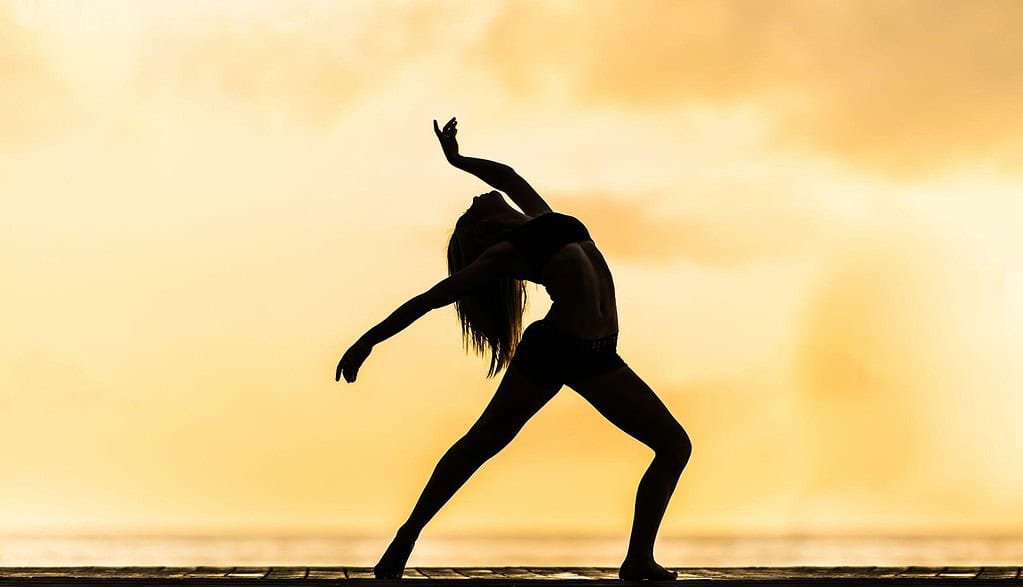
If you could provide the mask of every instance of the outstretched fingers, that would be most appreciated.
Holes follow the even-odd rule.
[[[457,123],[456,117],[453,117],[444,125],[443,130],[439,128],[436,119],[433,120],[433,124],[435,132],[438,136],[444,136],[446,137],[452,135],[458,131],[456,127]]]

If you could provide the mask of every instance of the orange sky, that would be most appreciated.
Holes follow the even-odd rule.
[[[555,208],[585,221],[614,270],[620,307],[620,352],[689,430],[696,449],[662,527],[671,534],[823,532],[1011,532],[1023,526],[1023,393],[1023,191],[1023,4],[1015,1],[779,2],[81,2],[13,1],[0,6],[0,187],[5,203],[0,253],[5,295],[0,311],[0,440],[3,446],[0,523],[6,531],[388,533],[403,520],[440,454],[471,425],[495,388],[482,359],[464,356],[453,309],[438,310],[375,350],[353,386],[333,383],[335,362],[354,337],[445,275],[444,247],[455,218],[486,185],[445,165],[430,122],[458,115],[462,152],[513,164]],[[651,455],[566,389],[439,514],[428,532],[628,533],[636,484]],[[550,302],[537,288],[527,318],[540,317]]]

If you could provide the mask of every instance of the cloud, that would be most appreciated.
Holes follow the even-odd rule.
[[[101,402],[109,398],[105,386],[70,356],[64,356],[58,351],[40,348],[23,339],[17,348],[3,349],[4,353],[0,357],[0,405],[9,413],[15,410],[52,413],[59,411],[79,412],[85,409],[95,408]]]
[[[1016,153],[1023,141],[1018,104],[1023,101],[1023,6],[1014,0],[936,3],[928,1],[831,3],[793,0],[767,3],[731,2],[588,2],[583,5],[517,2],[506,4],[474,57],[477,63],[494,71],[507,90],[522,94],[537,94],[554,78],[578,104],[666,110],[690,106],[720,106],[755,101],[777,119],[777,144],[822,152],[871,170],[897,176],[911,176],[962,163],[991,160],[1019,170],[1022,161]]]
[[[65,128],[71,120],[77,119],[78,104],[71,86],[63,76],[60,68],[49,59],[44,41],[31,31],[18,23],[11,12],[0,6],[0,36],[4,41],[0,45],[0,145],[21,145],[42,138]]]
[[[184,29],[153,25],[153,34],[161,36],[162,43],[149,43],[137,76],[137,85],[146,93],[168,92],[175,96],[218,95],[263,117],[283,116],[287,121],[306,126],[328,126],[350,112],[354,102],[365,94],[385,91],[391,77],[405,67],[409,67],[431,47],[435,48],[453,7],[444,10],[424,5],[387,3],[365,4],[320,4],[315,11],[301,10],[298,5],[277,7],[274,14],[247,15],[244,10],[192,18]]]
[[[734,266],[791,256],[820,245],[832,224],[819,215],[812,202],[797,202],[790,199],[749,192],[687,198],[681,210],[660,213],[656,200],[648,198],[623,198],[597,194],[551,193],[546,197],[556,209],[581,218],[605,254],[630,261],[659,264],[685,260],[705,265]]]
[[[827,439],[828,451],[813,448],[817,460],[812,467],[818,488],[853,483],[859,479],[882,478],[895,485],[908,478],[921,482],[925,474],[935,481],[957,466],[973,467],[974,490],[981,487],[995,471],[987,462],[971,463],[990,447],[961,437],[983,435],[985,423],[993,421],[1011,402],[1000,388],[1017,388],[1009,349],[1017,348],[1019,334],[1003,327],[1006,316],[997,303],[998,280],[980,264],[983,258],[975,245],[951,239],[947,228],[902,226],[884,231],[883,238],[862,238],[832,252],[808,293],[805,307],[796,323],[792,362],[793,382],[813,419],[807,422],[809,435]],[[1012,442],[1013,435],[994,431],[992,443]]]
[[[252,111],[269,115],[279,112],[292,121],[311,125],[328,124],[345,111],[345,106],[359,88],[353,65],[328,44],[302,34],[263,23],[230,23],[223,21],[207,25],[186,42],[176,39],[171,47],[158,49],[148,56],[136,80],[143,92],[151,94],[163,91],[178,95],[218,95]]]

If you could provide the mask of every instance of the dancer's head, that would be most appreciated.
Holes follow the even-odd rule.
[[[507,204],[500,192],[493,190],[486,193],[474,196],[470,206],[457,221],[456,228],[463,225],[481,233],[500,233],[519,222],[523,219],[523,215]]]
[[[456,301],[455,308],[460,323],[466,352],[470,349],[483,356],[489,354],[491,360],[487,376],[492,377],[506,367],[512,356],[521,333],[522,314],[526,303],[525,284],[509,276],[495,280]],[[474,197],[473,204],[457,220],[449,241],[447,253],[449,275],[455,273],[474,261],[482,252],[499,241],[505,233],[523,220],[524,216],[506,204],[501,194],[496,191]]]

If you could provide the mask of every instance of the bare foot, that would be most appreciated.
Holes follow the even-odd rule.
[[[415,544],[415,540],[408,539],[404,538],[399,535],[394,538],[377,564],[374,568],[374,574],[377,579],[400,579],[403,575],[404,568]]]
[[[657,581],[672,580],[676,579],[677,573],[664,568],[652,560],[635,562],[627,560],[620,567],[619,575],[620,579],[632,581],[653,580]]]

